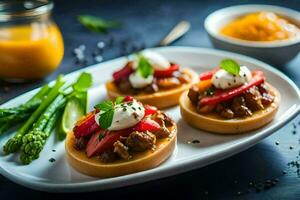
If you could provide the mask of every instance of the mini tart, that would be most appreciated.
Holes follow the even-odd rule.
[[[192,70],[188,69],[184,69],[183,72],[187,74],[191,77],[191,79],[190,83],[182,84],[181,86],[174,88],[163,90],[150,94],[144,94],[132,95],[136,100],[140,101],[144,104],[146,104],[154,106],[158,108],[159,109],[161,109],[173,106],[178,104],[178,100],[181,94],[185,91],[189,89],[192,85],[198,81],[199,81],[198,75]],[[106,83],[107,94],[109,98],[113,100],[119,96],[123,96],[128,94],[124,94],[120,93],[113,81],[110,81]]]
[[[132,158],[129,160],[122,160],[120,159],[110,163],[104,163],[97,157],[88,158],[86,155],[84,150],[80,150],[80,151],[75,148],[75,138],[73,132],[68,133],[65,144],[66,153],[69,164],[75,169],[80,172],[90,176],[106,178],[109,177],[114,177],[133,173],[150,169],[156,167],[166,160],[173,152],[175,148],[177,139],[177,127],[175,123],[171,127],[167,127],[172,131],[169,137],[160,139],[157,139],[156,144],[155,150],[147,150],[143,152],[137,152],[132,154]]]
[[[277,89],[266,83],[270,89],[270,94],[274,95],[274,101],[268,106],[263,110],[258,111],[254,112],[252,116],[248,117],[241,118],[225,119],[219,116],[215,113],[201,114],[197,113],[195,106],[191,102],[187,95],[187,92],[182,94],[179,100],[181,114],[184,120],[192,126],[196,128],[211,132],[222,134],[238,134],[248,132],[259,128],[265,125],[270,122],[271,122],[278,110],[279,105],[280,101],[280,94]]]

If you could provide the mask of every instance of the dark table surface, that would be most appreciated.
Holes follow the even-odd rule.
[[[67,73],[95,63],[90,53],[95,50],[97,42],[102,41],[109,43],[113,40],[113,45],[106,48],[103,55],[105,60],[120,56],[127,52],[122,41],[126,40],[138,46],[152,47],[180,20],[185,19],[191,22],[192,28],[185,37],[173,44],[181,46],[192,46],[212,48],[203,27],[204,18],[213,11],[230,5],[255,3],[264,4],[275,4],[300,10],[300,1],[260,1],[248,0],[240,1],[236,0],[224,2],[212,0],[208,1],[152,0],[131,1],[127,0],[116,0],[112,1],[106,0],[72,1],[55,1],[54,18],[62,30],[65,44],[65,55],[63,61],[58,70],[43,80],[20,84],[12,84],[0,81],[0,104],[26,91],[33,89],[54,78],[61,73]],[[131,199],[170,198],[203,199],[300,199],[300,173],[297,167],[288,163],[295,160],[299,160],[300,116],[295,119],[269,137],[253,147],[239,154],[227,159],[203,168],[186,173],[138,185],[106,191],[80,194],[49,194],[28,189],[14,183],[0,176],[0,199],[29,198],[37,198],[50,199],[60,197],[69,197],[73,199],[93,198],[110,199],[120,198]],[[113,31],[108,35],[101,35],[92,33],[83,28],[76,20],[76,16],[80,14],[91,14],[122,21],[124,25],[122,29]],[[294,60],[281,69],[300,86],[300,55]],[[87,47],[87,62],[84,66],[75,64],[75,59],[71,52],[82,43]],[[277,184],[269,189],[266,185],[267,181],[277,179]],[[255,189],[254,185],[261,189]]]

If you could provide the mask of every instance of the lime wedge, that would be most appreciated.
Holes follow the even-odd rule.
[[[63,140],[66,136],[66,134],[70,132],[73,128],[75,124],[80,118],[86,114],[87,106],[87,92],[85,92],[81,98],[76,98],[76,97],[69,99],[64,110],[64,111],[59,129],[57,133],[59,133],[57,135],[59,140]]]

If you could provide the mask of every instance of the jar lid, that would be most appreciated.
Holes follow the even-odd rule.
[[[0,22],[7,21],[12,19],[16,19],[20,18],[21,19],[25,17],[34,17],[48,13],[52,10],[53,6],[53,1],[51,0],[28,0],[24,1],[16,0],[1,0],[0,3]]]

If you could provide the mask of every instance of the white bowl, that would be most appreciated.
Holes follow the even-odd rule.
[[[290,9],[282,7],[269,5],[240,5],[236,6],[233,6],[221,9],[214,12],[207,16],[204,23],[205,30],[206,30],[214,47],[225,50],[236,52],[257,58],[267,62],[273,64],[278,67],[290,61],[295,57],[296,57],[300,50],[300,37],[297,37],[285,40],[281,40],[264,42],[248,41],[234,38],[230,37],[220,34],[220,30],[222,27],[238,17],[251,13],[255,12],[266,11],[273,12],[288,19],[293,23],[300,27],[300,12]]]

